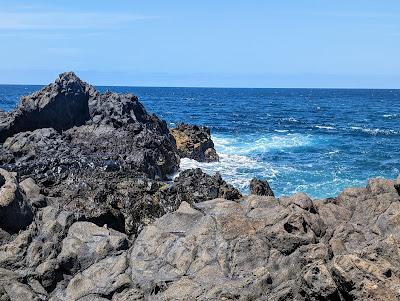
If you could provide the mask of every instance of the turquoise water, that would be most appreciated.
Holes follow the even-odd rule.
[[[198,167],[209,173],[220,172],[224,178],[239,188],[244,192],[248,191],[248,182],[254,176],[267,179],[277,195],[285,195],[300,191],[304,191],[314,198],[334,196],[346,187],[353,186],[365,186],[367,178],[376,177],[396,178],[400,171],[400,90],[346,90],[324,89],[236,89],[178,88],[108,87],[98,87],[102,92],[107,89],[118,92],[131,92],[138,95],[148,110],[160,116],[173,126],[179,121],[204,125],[211,127],[214,141],[221,160],[217,163],[200,163],[186,159],[182,160],[181,168]],[[0,108],[11,110],[16,104],[20,96],[38,90],[40,86],[4,86],[0,87]]]

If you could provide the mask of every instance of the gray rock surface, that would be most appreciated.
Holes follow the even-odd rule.
[[[94,264],[87,269],[76,275],[70,281],[66,289],[65,300],[71,301],[75,301],[91,294],[96,294],[100,296],[107,296],[119,289],[129,285],[131,281],[129,276],[128,261],[124,252],[120,255],[106,258]]]
[[[20,187],[25,194],[30,204],[34,207],[40,208],[45,206],[46,205],[46,201],[45,196],[41,193],[41,189],[35,182],[32,178],[27,178],[19,183]]]
[[[157,291],[156,300],[235,300],[398,300],[400,296],[400,272],[399,226],[400,198],[395,189],[393,181],[374,179],[369,181],[367,188],[344,194],[334,200],[312,201],[302,193],[282,200],[271,197],[251,196],[241,203],[220,199],[193,204],[194,208],[184,202],[176,212],[167,214],[143,230],[135,242],[131,254],[132,281],[147,294]]]
[[[11,233],[15,233],[22,229],[26,228],[32,221],[33,217],[33,211],[25,196],[21,190],[17,181],[17,180],[13,174],[3,169],[0,169],[0,228]]]
[[[101,227],[89,222],[76,222],[69,228],[67,237],[62,242],[61,251],[57,258],[59,265],[65,270],[75,273],[80,270],[84,270],[96,262],[118,251],[123,250],[128,248],[127,236],[112,229],[108,229],[107,226]]]

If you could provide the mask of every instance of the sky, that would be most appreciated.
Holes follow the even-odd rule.
[[[86,81],[96,85],[143,86],[238,87],[379,88],[400,88],[400,0],[263,0],[205,0],[199,1],[157,0],[79,0],[38,0],[32,1],[0,0],[0,84],[46,84],[53,81],[59,73],[72,70]]]

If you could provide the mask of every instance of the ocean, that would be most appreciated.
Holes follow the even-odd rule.
[[[267,179],[276,195],[288,195],[302,190],[313,198],[334,197],[346,187],[365,186],[368,178],[376,177],[395,178],[400,174],[400,90],[301,89],[170,88],[131,87],[96,87],[101,91],[109,90],[122,93],[133,93],[138,96],[148,111],[153,112],[168,122],[172,126],[179,122],[183,122],[211,127],[213,139],[221,162],[213,163],[200,163],[187,159],[182,160],[181,169],[199,167],[211,174],[218,172],[228,181],[247,194],[250,179],[254,177]],[[12,111],[21,96],[38,90],[42,86],[0,85],[0,109]]]

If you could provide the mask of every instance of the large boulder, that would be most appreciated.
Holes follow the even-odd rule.
[[[62,242],[62,248],[57,260],[62,269],[75,273],[80,270],[84,270],[94,263],[116,252],[127,248],[128,244],[126,235],[109,228],[108,230],[107,225],[100,227],[92,223],[86,222],[75,222],[69,229],[67,237]]]
[[[1,119],[0,126],[0,142],[4,142],[6,138],[20,132],[30,131],[35,129],[51,127],[57,130],[63,130],[84,124],[90,117],[88,103],[90,98],[96,93],[93,87],[82,81],[72,72],[68,72],[60,75],[58,79],[53,83],[45,87],[41,90],[28,96],[24,96],[15,110]]]
[[[74,276],[69,283],[65,291],[65,301],[77,301],[86,296],[93,294],[101,296],[112,296],[113,293],[129,285],[131,281],[128,270],[129,264],[126,253],[119,255],[108,257],[94,264],[87,269]]]
[[[0,228],[8,232],[15,233],[22,229],[26,228],[32,221],[33,217],[33,211],[21,189],[14,175],[3,169],[0,169]]]
[[[193,159],[200,162],[212,162],[219,161],[219,157],[214,147],[214,144],[211,138],[211,133],[209,128],[205,127],[200,127],[195,125],[191,125],[180,123],[175,128],[171,129],[171,132],[174,137],[175,138],[180,157]]]
[[[177,209],[181,202],[196,203],[217,198],[221,198],[238,201],[242,196],[240,192],[230,184],[224,181],[219,173],[211,176],[203,172],[199,167],[195,169],[190,169],[182,171],[179,176],[175,178],[173,183],[169,189],[163,191],[161,198],[166,204],[177,206],[173,209]]]
[[[274,196],[274,194],[267,181],[254,178],[250,181],[250,193],[254,195],[267,196]]]

